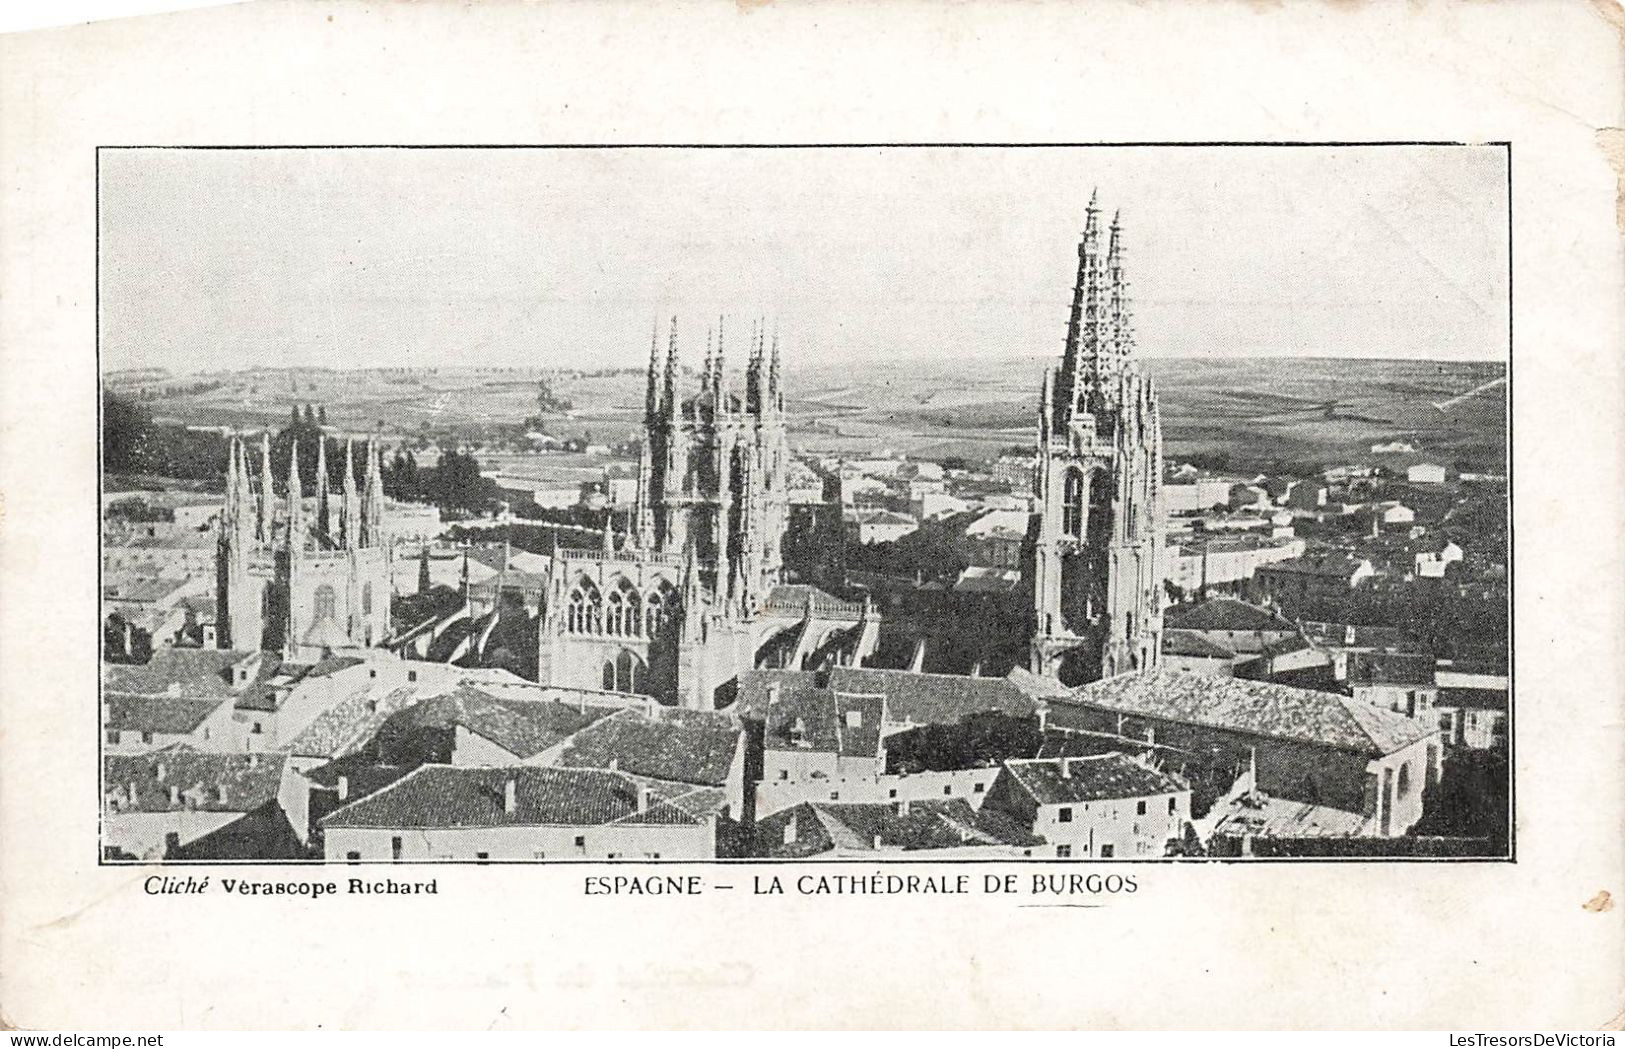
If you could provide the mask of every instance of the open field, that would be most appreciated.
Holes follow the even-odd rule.
[[[1146,364],[1161,391],[1166,455],[1171,459],[1223,455],[1236,465],[1371,460],[1370,445],[1400,437],[1418,444],[1421,456],[1493,472],[1504,471],[1505,386],[1500,384],[1442,410],[1434,405],[1506,374],[1497,362],[1454,363],[1320,358],[1152,359]],[[808,453],[991,458],[1006,446],[1030,444],[1044,357],[996,362],[889,360],[790,369],[786,377],[793,443]],[[330,425],[342,430],[377,431],[404,438],[425,431],[458,434],[470,441],[534,414],[539,371],[469,369],[409,371],[265,370],[197,375],[165,381],[143,376],[148,408],[157,416],[190,424],[247,427],[283,425],[293,402],[325,405]],[[615,372],[548,374],[553,393],[571,402],[572,411],[546,415],[547,430],[560,437],[587,436],[611,444],[635,435],[641,425],[643,386],[641,369]]]

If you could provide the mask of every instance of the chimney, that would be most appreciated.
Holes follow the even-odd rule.
[[[786,824],[783,833],[783,844],[787,845],[795,843],[797,839],[798,832],[796,815],[793,813]]]
[[[647,787],[640,787],[637,794],[637,813],[642,814],[647,812],[649,807],[652,791]]]
[[[619,772],[619,761],[618,756],[612,756],[609,760],[607,768],[612,772]]]
[[[1061,779],[1070,779],[1070,768],[1069,759],[1063,757],[1060,761],[1059,766]]]
[[[878,834],[873,835],[873,849],[877,851],[881,849],[882,845],[882,836]]]
[[[171,785],[169,788],[169,804],[172,806],[178,804],[179,800],[179,790],[177,786]]]
[[[349,792],[349,786],[348,777],[344,775],[340,775],[337,780],[336,788],[338,801],[343,801],[347,800]]]
[[[508,814],[513,814],[516,810],[516,780],[510,777],[505,781],[504,788],[504,812]]]
[[[161,761],[156,764],[155,773],[155,778],[162,783],[166,778],[166,765]]]
[[[138,800],[138,787],[136,782],[132,780],[127,785],[127,794],[129,803],[133,806]]]
[[[217,786],[217,801],[222,805],[226,803],[228,799],[227,787],[223,783]]]
[[[768,703],[770,707],[779,703],[781,698],[781,682],[775,680],[769,682],[767,687]]]

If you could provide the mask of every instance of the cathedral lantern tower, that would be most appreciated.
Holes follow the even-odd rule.
[[[1134,357],[1120,223],[1114,217],[1102,252],[1099,211],[1092,197],[1086,213],[1064,351],[1059,367],[1046,370],[1041,400],[1035,479],[1036,510],[1030,529],[1024,577],[1031,581],[1033,600],[1032,670],[1072,685],[1153,666],[1160,660],[1162,591],[1165,572],[1161,434],[1156,393]]]

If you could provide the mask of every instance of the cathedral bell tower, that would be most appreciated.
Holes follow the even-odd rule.
[[[1162,590],[1164,575],[1164,526],[1161,502],[1162,448],[1156,393],[1135,359],[1119,220],[1113,218],[1103,254],[1098,206],[1093,196],[1087,209],[1062,361],[1044,373],[1034,480],[1036,510],[1030,526],[1024,577],[1031,581],[1033,601],[1032,670],[1071,685],[1153,666],[1160,660]]]

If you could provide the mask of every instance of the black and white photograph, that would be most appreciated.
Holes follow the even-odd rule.
[[[421,884],[428,864],[747,861],[773,868],[830,861],[1485,862],[1515,859],[1510,463],[1512,296],[1511,146],[1508,142],[496,147],[101,147],[96,156],[96,321],[100,437],[99,722],[57,727],[99,738],[100,864],[402,864],[402,885]]]

